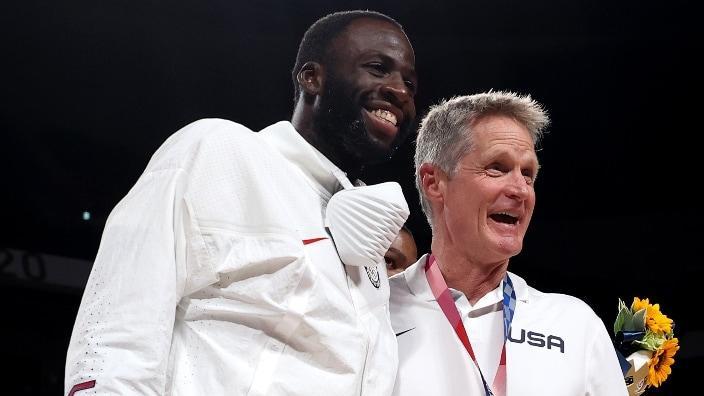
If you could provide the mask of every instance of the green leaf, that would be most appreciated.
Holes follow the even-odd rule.
[[[646,321],[646,309],[642,309],[638,311],[633,315],[633,330],[637,331],[641,331],[645,329]]]
[[[619,312],[625,309],[628,310],[629,310],[624,301],[619,298],[618,310]]]
[[[614,335],[615,335],[620,331],[622,330],[625,322],[626,317],[625,316],[627,315],[625,311],[621,310],[620,310],[617,315],[614,325]]]
[[[622,331],[632,331],[633,329],[633,319],[631,315],[624,315],[624,320],[622,328]]]
[[[630,309],[631,308],[625,308],[627,309],[621,312],[624,312],[623,331],[641,331],[645,329],[641,324],[641,319],[636,317]]]
[[[633,315],[629,307],[619,298],[618,309],[617,317],[616,317],[614,325],[614,334],[617,334],[619,331],[628,330],[629,327],[632,327],[632,319]]]
[[[632,314],[629,308],[624,304],[622,300],[619,299],[619,309],[614,325],[614,335],[621,331],[625,328],[626,324],[632,322]]]
[[[638,341],[634,341],[634,344],[640,345],[644,349],[648,350],[653,351],[657,350],[665,341],[665,337],[649,331],[648,330],[642,340]]]

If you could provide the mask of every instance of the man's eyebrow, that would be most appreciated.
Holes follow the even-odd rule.
[[[391,247],[387,250],[390,251],[392,251],[398,254],[405,260],[407,259],[406,255],[404,253],[397,249],[393,247]]]
[[[362,54],[364,56],[373,57],[377,57],[384,62],[392,64],[398,64],[397,60],[393,57],[390,56],[383,52],[376,50],[371,50]],[[408,73],[415,79],[417,79],[417,73],[414,65],[408,69]]]

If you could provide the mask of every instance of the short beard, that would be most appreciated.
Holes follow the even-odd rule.
[[[362,117],[362,108],[360,103],[356,103],[351,91],[343,81],[335,76],[328,75],[324,94],[320,99],[320,109],[314,116],[314,123],[318,137],[337,159],[348,165],[362,167],[366,165],[388,161],[395,152],[407,134],[408,125],[403,125],[393,142],[389,147],[368,133]],[[342,163],[337,166],[344,166]]]

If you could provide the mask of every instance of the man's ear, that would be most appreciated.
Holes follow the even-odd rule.
[[[431,203],[442,203],[444,198],[447,178],[446,174],[438,167],[429,163],[423,163],[420,167],[418,172],[421,182],[421,187],[426,198]]]
[[[314,62],[306,62],[298,73],[297,78],[298,83],[305,94],[316,96],[322,93],[324,81],[324,68],[320,63]]]

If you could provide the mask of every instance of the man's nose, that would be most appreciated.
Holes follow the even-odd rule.
[[[392,73],[388,80],[383,83],[381,90],[387,100],[391,101],[391,103],[401,108],[408,103],[413,101],[413,96],[411,91],[401,76],[395,73]]]
[[[506,187],[507,196],[513,199],[517,199],[523,201],[529,197],[532,186],[530,186],[526,180],[525,176],[519,172],[515,171],[511,173],[510,180]]]

